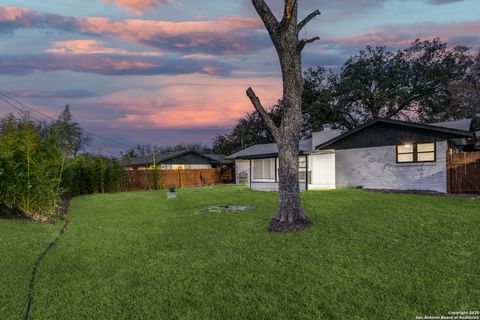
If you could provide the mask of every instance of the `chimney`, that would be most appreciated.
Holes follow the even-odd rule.
[[[333,125],[331,124],[324,124],[323,126],[322,124],[323,131],[332,131]]]
[[[338,136],[343,133],[342,130],[338,129],[333,129],[333,125],[331,124],[325,124],[323,125],[322,126],[323,130],[318,132],[312,132],[312,144],[313,148],[330,140]]]

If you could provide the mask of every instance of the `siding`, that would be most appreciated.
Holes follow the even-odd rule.
[[[247,184],[250,178],[250,160],[235,160],[235,164],[236,178],[235,180],[238,185],[240,182],[239,174],[243,172],[246,172],[248,175],[247,182]]]
[[[331,151],[327,151],[322,154],[310,155],[308,157],[308,167],[310,179],[309,184],[309,190],[335,189],[335,153],[332,149]]]
[[[251,182],[251,188],[252,190],[263,191],[278,191],[278,182]],[[301,191],[305,190],[305,183],[303,182],[299,184],[300,188]]]
[[[449,139],[460,138],[464,138],[468,136],[470,132],[460,133],[451,133],[425,128],[412,127],[404,124],[385,123],[386,120],[380,120],[376,123],[374,123],[337,141],[325,148],[329,149],[342,150],[346,149],[365,148],[384,146],[388,146],[400,144],[445,141]],[[442,130],[449,130],[446,127]]]
[[[335,154],[336,168],[335,166],[336,180],[336,187],[340,188],[361,186],[365,188],[378,189],[419,190],[428,190],[440,192],[446,192],[447,171],[446,170],[446,161],[447,141],[441,141],[436,143],[436,150],[437,162],[431,163],[396,164],[396,149],[395,145],[388,146],[354,149],[336,150]]]

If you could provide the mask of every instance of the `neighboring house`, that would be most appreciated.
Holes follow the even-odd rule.
[[[330,189],[352,187],[359,187],[375,189],[426,190],[447,192],[447,150],[452,149],[466,150],[473,149],[477,141],[474,133],[470,130],[471,120],[464,120],[433,124],[425,124],[385,119],[378,119],[347,132],[332,129],[331,125],[325,125],[323,131],[313,133],[311,139],[300,141],[299,164],[300,178],[299,185],[301,189]],[[278,190],[278,150],[276,144],[262,144],[252,146],[227,157],[235,160],[237,184],[242,176],[249,176],[246,180],[251,188],[257,190]]]
[[[216,154],[204,154],[190,150],[183,150],[185,151],[180,151],[160,153],[153,155],[122,160],[122,164],[126,170],[142,170],[153,169],[154,161],[160,170],[175,170],[198,169],[205,169],[221,167],[233,166],[233,160],[226,160],[224,156]]]

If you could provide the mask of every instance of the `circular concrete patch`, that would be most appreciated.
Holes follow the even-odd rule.
[[[248,213],[252,211],[256,208],[255,206],[237,205],[226,205],[224,206],[211,206],[200,209],[193,213],[195,214],[208,213],[226,213],[230,212],[237,213]]]

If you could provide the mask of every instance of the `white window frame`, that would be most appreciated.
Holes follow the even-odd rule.
[[[251,170],[252,182],[275,182],[275,175],[276,159],[274,158],[265,158],[263,159],[252,159],[252,166]],[[259,164],[260,162],[262,166],[262,178],[259,178],[255,176],[255,166]],[[266,177],[267,170],[265,166],[266,163],[268,163],[269,167],[268,166],[269,175],[270,177],[273,173],[273,177],[264,178]]]

